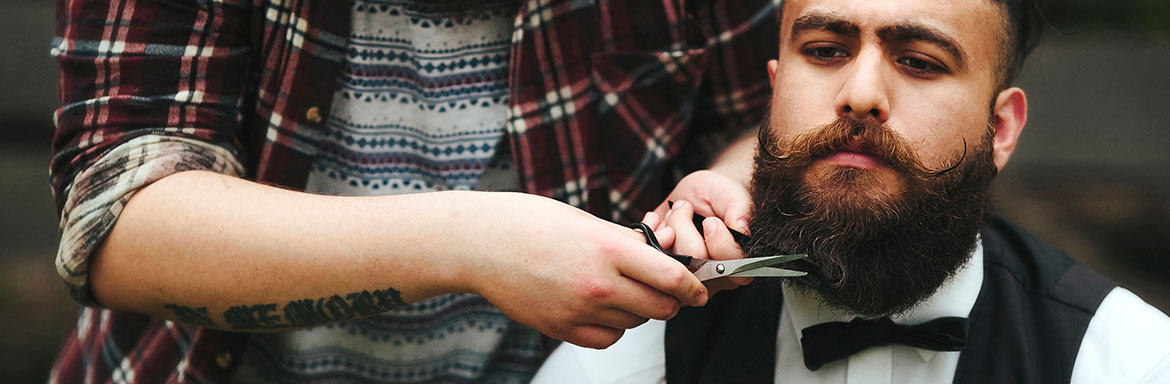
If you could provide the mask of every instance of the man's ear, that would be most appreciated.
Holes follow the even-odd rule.
[[[1027,103],[1026,96],[1023,90],[1017,87],[1013,87],[1001,91],[997,97],[994,108],[994,125],[995,131],[993,141],[993,147],[994,161],[999,171],[1003,170],[1012,154],[1027,120]]]
[[[778,61],[774,59],[767,62],[767,69],[769,80],[769,85],[774,85],[775,81],[775,77],[776,71],[778,67]]]

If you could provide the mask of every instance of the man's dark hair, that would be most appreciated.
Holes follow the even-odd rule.
[[[1040,9],[1039,0],[992,0],[999,5],[1005,14],[1007,24],[1004,29],[1008,32],[1009,41],[1002,43],[1003,49],[999,70],[998,81],[1000,89],[1007,88],[1018,74],[1027,56],[1039,43],[1043,28],[1044,19]]]

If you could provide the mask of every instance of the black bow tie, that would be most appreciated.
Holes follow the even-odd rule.
[[[848,323],[842,322],[823,323],[803,329],[801,341],[806,368],[815,372],[826,363],[847,357],[871,347],[898,344],[935,351],[960,351],[966,344],[969,319],[957,317],[944,317],[916,325],[899,325],[886,318],[874,320],[855,319]]]

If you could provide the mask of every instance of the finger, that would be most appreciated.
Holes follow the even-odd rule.
[[[655,231],[656,238],[658,239],[660,246],[665,249],[669,249],[673,246],[676,236],[676,232],[671,228],[667,226],[663,226],[660,230]]]
[[[608,347],[615,343],[624,333],[624,329],[621,329],[589,324],[585,324],[576,326],[569,330],[568,335],[562,340],[582,347],[596,349],[603,349]]]
[[[702,258],[710,258],[707,254],[706,248],[703,237],[695,227],[693,222],[692,205],[686,201],[677,201],[674,204],[666,223],[666,225],[674,230],[676,235],[673,249],[675,253],[690,256]]]
[[[751,217],[752,203],[749,195],[745,191],[743,195],[737,198],[713,202],[716,216],[724,220],[725,226],[745,235],[750,235],[750,229],[749,225]]]
[[[673,244],[675,237],[675,233],[673,229],[664,226],[659,230],[654,230],[655,238],[663,249],[669,249]],[[613,224],[621,232],[631,239],[643,243],[647,243],[647,239],[640,229],[619,226]]]
[[[649,317],[640,315],[618,308],[608,308],[595,312],[589,315],[588,323],[617,329],[628,329],[636,327],[648,321]],[[667,297],[671,302],[678,303],[673,298]]]
[[[661,227],[665,226],[667,222],[670,218],[673,211],[674,210],[668,207],[668,209],[662,216],[662,222],[660,223],[660,227]]]
[[[659,252],[648,247],[639,247],[633,249],[623,257],[616,258],[617,269],[622,275],[646,285],[683,303],[696,306],[705,304],[707,297],[706,287],[682,264],[670,257],[666,257]]]
[[[659,320],[667,320],[673,317],[680,307],[680,302],[675,298],[634,280],[628,280],[628,284],[619,284],[618,292],[611,304],[613,310],[619,311],[643,318],[651,318]]]
[[[664,223],[666,216],[670,209],[669,203],[672,203],[668,200],[662,203],[655,208],[653,212],[659,219],[657,225],[651,227],[655,230],[658,230],[660,226]]]
[[[715,260],[723,260],[742,259],[746,256],[741,247],[737,244],[729,230],[719,218],[715,217],[708,217],[702,222],[708,255]],[[741,286],[749,284],[753,278],[733,277],[727,279],[736,286]]]
[[[710,205],[711,213],[703,209],[696,209],[702,216],[715,216],[721,218],[728,227],[741,233],[748,234],[752,202],[750,193],[742,186],[729,180],[725,185],[720,185],[718,193],[711,193],[706,202]]]
[[[707,253],[711,259],[718,260],[724,260],[741,259],[746,256],[742,251],[741,247],[737,244],[729,230],[722,220],[717,217],[708,217],[702,221],[703,233]]]
[[[644,216],[641,222],[648,226],[652,229],[657,229],[659,225],[662,221],[661,216],[654,212],[647,212]]]

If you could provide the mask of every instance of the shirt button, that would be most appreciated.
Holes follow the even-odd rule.
[[[320,123],[322,120],[319,110],[319,108],[314,106],[309,108],[306,112],[306,118],[309,122],[316,123]]]
[[[219,367],[226,369],[230,366],[232,357],[230,352],[224,352],[216,355],[215,360]]]

